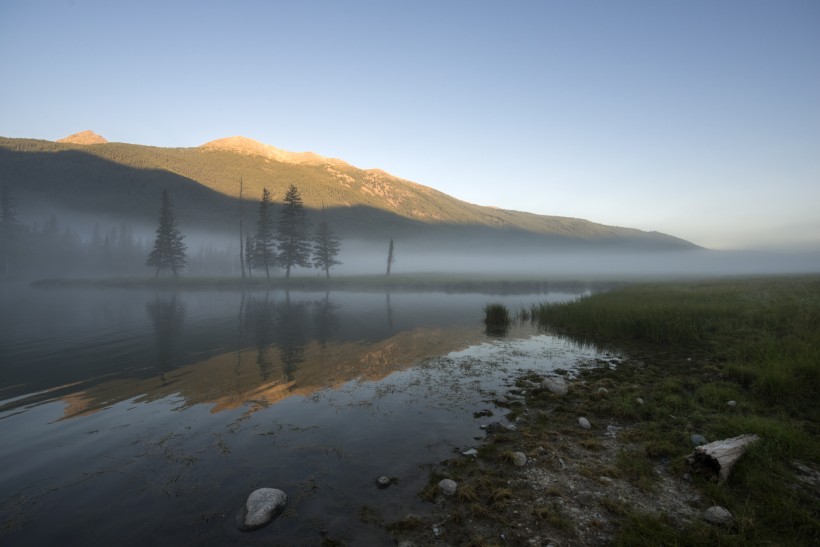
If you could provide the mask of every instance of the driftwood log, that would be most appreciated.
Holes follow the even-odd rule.
[[[711,475],[713,479],[722,483],[727,479],[732,468],[740,457],[744,454],[749,445],[760,440],[759,436],[752,434],[746,434],[735,437],[717,441],[696,447],[693,453],[686,457],[687,462],[696,471]]]

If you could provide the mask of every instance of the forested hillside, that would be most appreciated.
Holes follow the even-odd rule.
[[[449,240],[467,238],[470,246],[500,240],[521,245],[574,246],[623,245],[636,248],[692,248],[691,243],[663,234],[602,225],[580,219],[539,215],[471,205],[423,185],[400,179],[382,171],[358,169],[342,161],[311,154],[293,154],[237,136],[194,148],[163,148],[120,143],[83,144],[59,143],[39,140],[0,138],[0,177],[17,198],[21,211],[30,215],[43,208],[153,223],[160,191],[167,188],[174,200],[181,225],[220,231],[232,230],[238,219],[240,179],[244,188],[244,214],[249,220],[264,187],[279,200],[290,183],[300,188],[307,210],[327,209],[327,217],[341,236],[378,240],[388,237],[431,238],[431,244],[440,244]]]

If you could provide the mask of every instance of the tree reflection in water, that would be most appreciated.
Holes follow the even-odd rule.
[[[178,301],[175,292],[170,298],[161,298],[158,293],[153,300],[146,303],[146,311],[153,324],[157,354],[157,366],[162,382],[165,383],[165,373],[174,368],[174,362],[179,356],[178,342],[182,330],[186,312],[184,304]]]

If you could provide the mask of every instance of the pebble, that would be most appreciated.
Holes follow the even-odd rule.
[[[731,400],[727,402],[727,405],[731,407],[735,407],[737,404],[737,402],[733,400]]]
[[[468,456],[477,457],[478,453],[477,449],[473,448],[471,448],[461,453],[465,456]]]
[[[456,493],[457,487],[457,483],[450,479],[443,479],[438,483],[438,487],[441,493],[447,496],[450,496]]]
[[[719,506],[712,506],[705,511],[703,517],[709,522],[716,524],[727,524],[733,520],[733,516],[726,508]]]
[[[384,489],[388,487],[392,484],[393,480],[390,478],[386,476],[381,476],[376,479],[376,483],[379,489]]]
[[[597,391],[598,394],[605,394],[609,393],[609,390],[604,387],[599,387]]]
[[[616,426],[610,424],[610,425],[607,426],[606,431],[606,435],[610,437],[614,438],[616,437],[618,432],[623,428]]]
[[[584,417],[580,417],[578,420],[578,424],[581,428],[585,429],[589,429],[591,428],[591,424],[588,419]]]
[[[636,398],[635,401],[638,405],[644,405],[644,400],[641,398]]]
[[[699,446],[703,445],[708,444],[709,441],[702,435],[698,434],[692,434],[690,438],[691,443],[696,446]]]
[[[521,467],[525,466],[527,462],[527,458],[525,454],[521,452],[515,452],[512,456],[514,465],[517,467]]]
[[[287,502],[287,497],[285,493],[279,489],[269,488],[261,488],[254,491],[250,494],[237,515],[236,524],[237,528],[243,531],[251,531],[262,527],[271,522],[284,508]]]

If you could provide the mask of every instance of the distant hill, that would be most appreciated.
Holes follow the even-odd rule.
[[[360,169],[342,161],[313,154],[288,152],[241,136],[219,139],[195,148],[165,148],[110,142],[92,132],[83,132],[58,142],[0,137],[0,179],[16,194],[20,210],[57,209],[75,214],[119,218],[154,225],[161,189],[169,189],[182,229],[198,228],[233,233],[236,229],[239,207],[240,178],[244,186],[244,219],[252,226],[263,187],[269,189],[276,200],[281,200],[289,183],[297,186],[313,215],[323,208],[335,231],[343,237],[382,241],[393,236],[444,249],[453,244],[480,249],[549,247],[618,248],[657,250],[695,249],[696,245],[666,234],[602,225],[582,219],[541,215],[474,205],[457,199],[429,187],[374,169]]]

